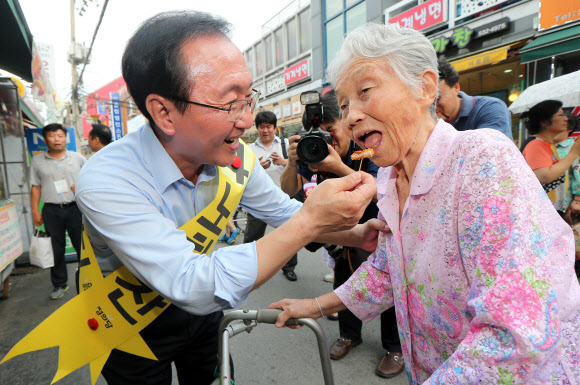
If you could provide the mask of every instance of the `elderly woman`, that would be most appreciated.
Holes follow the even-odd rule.
[[[571,229],[557,214],[538,181],[513,143],[497,131],[486,129],[459,132],[442,120],[434,120],[438,78],[436,54],[430,42],[419,32],[394,25],[367,24],[350,33],[346,38],[341,51],[329,70],[329,78],[337,90],[339,104],[343,112],[342,127],[360,146],[374,149],[373,161],[381,167],[377,180],[379,217],[385,219],[392,232],[380,234],[377,249],[344,285],[318,298],[298,300],[285,299],[269,306],[283,309],[277,324],[280,328],[289,317],[318,317],[347,308],[367,322],[395,304],[406,369],[411,384],[478,384],[483,383],[580,384],[580,355],[575,344],[580,338],[580,289],[573,270],[574,249]]]

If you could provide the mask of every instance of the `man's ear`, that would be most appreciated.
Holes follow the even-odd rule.
[[[456,95],[458,95],[460,91],[460,84],[458,81],[453,87],[453,89]]]
[[[146,108],[158,128],[166,135],[171,136],[175,134],[176,130],[172,117],[179,112],[175,107],[172,101],[164,97],[157,94],[149,94],[146,99]]]

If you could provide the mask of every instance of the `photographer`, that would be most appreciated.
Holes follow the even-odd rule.
[[[297,149],[300,136],[296,135],[289,139],[290,145],[288,149],[288,163],[282,174],[280,181],[282,190],[291,196],[296,194],[302,187],[316,172],[318,184],[326,179],[346,176],[358,171],[362,161],[361,169],[376,177],[378,168],[369,158],[356,161],[351,160],[351,154],[359,149],[340,128],[341,112],[339,108],[335,91],[330,91],[323,96],[321,101],[322,113],[320,128],[331,135],[333,145],[328,145],[328,155],[320,163],[306,165],[298,158]],[[401,373],[404,369],[401,347],[396,323],[395,308],[391,307],[381,315],[381,333],[382,345],[387,351],[376,369],[377,376],[385,377],[392,377]],[[338,313],[340,336],[332,345],[329,351],[331,358],[337,360],[343,358],[354,347],[361,343],[362,322],[350,310],[345,310]],[[334,269],[334,288],[341,286],[368,257],[370,253],[358,248],[350,247],[344,247],[340,252],[331,252],[332,247],[328,247],[329,252],[336,262]],[[377,216],[378,210],[375,203],[371,201],[360,221],[362,223]],[[306,106],[303,121],[304,129],[309,130],[313,125],[313,118],[309,112],[309,106]]]

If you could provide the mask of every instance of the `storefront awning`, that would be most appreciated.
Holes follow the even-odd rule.
[[[499,47],[495,49],[478,54],[467,57],[459,60],[451,61],[450,63],[455,69],[458,72],[464,71],[473,68],[479,67],[485,65],[490,65],[506,59],[510,45],[506,45],[508,46]]]
[[[28,118],[37,128],[41,128],[44,126],[43,119],[34,106],[28,99],[20,99],[20,104],[21,110],[23,114],[23,118]]]
[[[560,76],[552,79],[532,86],[523,91],[517,99],[510,105],[509,109],[512,114],[518,114],[527,111],[536,104],[542,101],[550,99],[562,101],[564,107],[573,107],[580,106],[580,89],[578,86],[580,83],[580,70],[572,73]]]
[[[521,63],[524,63],[576,50],[580,50],[580,25],[550,33],[538,37],[531,43],[521,48]]]
[[[17,0],[0,0],[0,68],[18,76],[27,81],[32,82],[31,64],[32,60],[32,36],[25,20],[23,13]]]

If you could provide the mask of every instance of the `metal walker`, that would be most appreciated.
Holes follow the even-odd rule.
[[[257,310],[237,310],[226,313],[219,326],[218,363],[220,371],[220,376],[218,380],[220,385],[232,385],[230,361],[229,339],[238,334],[245,332],[250,332],[260,323],[275,324],[278,316],[282,311],[278,309],[261,309]],[[308,327],[313,331],[317,338],[320,358],[324,377],[325,385],[334,385],[334,381],[331,366],[326,335],[318,322],[310,318],[301,318],[299,319],[291,319],[287,321],[286,325],[304,325]]]

